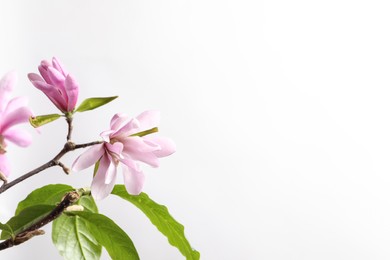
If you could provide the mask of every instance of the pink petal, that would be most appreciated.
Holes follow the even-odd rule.
[[[33,73],[29,73],[27,76],[28,78],[31,82],[36,81],[40,81],[45,82],[45,81],[40,75]]]
[[[112,118],[110,124],[110,129],[113,130],[117,130],[122,125],[126,124],[130,119],[126,114],[122,113],[116,113]]]
[[[110,141],[110,135],[115,131],[111,130],[108,130],[103,132],[99,135],[102,137],[103,141],[107,142],[108,144]]]
[[[60,72],[65,76],[68,75],[68,74],[63,67],[59,60],[55,57],[53,57],[52,60],[53,67]]]
[[[161,149],[161,147],[157,144],[150,142],[145,142],[145,140],[147,141],[144,137],[134,136],[130,136],[132,137],[128,137],[125,139],[121,140],[124,146],[124,152],[134,151],[144,153],[150,153]]]
[[[119,142],[117,142],[113,144],[107,143],[105,143],[105,148],[111,153],[113,153],[119,157],[120,157],[121,154],[123,150],[123,144]]]
[[[156,110],[149,110],[151,111],[146,111],[142,113],[136,117],[139,121],[141,126],[140,127],[141,130],[140,131],[148,130],[158,126],[160,121],[160,112]]]
[[[109,184],[113,182],[111,181],[115,181],[117,172],[117,166],[110,156],[111,155],[107,155],[111,162],[107,170],[105,178],[105,184]]]
[[[116,132],[112,134],[113,137],[120,138],[126,138],[132,134],[139,132],[140,132],[140,124],[138,120],[134,118],[135,119],[131,119],[125,124],[119,128],[118,128]]]
[[[2,112],[5,108],[6,105],[9,100],[9,97],[14,87],[15,84],[16,86],[17,77],[15,72],[13,71],[11,71],[4,75],[2,79],[0,81],[0,112]]]
[[[110,125],[110,129],[117,130],[119,126],[123,124],[124,121],[128,121],[129,117],[125,114],[121,113],[116,113],[111,119]]]
[[[4,94],[2,93],[5,92],[12,92],[17,80],[17,76],[15,71],[10,71],[3,76],[0,81],[0,95]]]
[[[20,129],[9,129],[4,132],[3,133],[4,138],[19,146],[24,147],[25,147],[29,146],[32,142],[32,136],[27,131]]]
[[[67,111],[73,111],[77,103],[79,88],[78,84],[75,80],[71,75],[68,75],[66,78],[65,83],[65,87],[66,93],[68,100],[68,104]]]
[[[57,108],[63,112],[67,112],[67,105],[66,101],[62,95],[61,94],[57,87],[48,84],[42,81],[31,81],[33,85],[44,93],[52,102]]]
[[[53,67],[48,67],[47,71],[48,73],[49,78],[50,78],[52,83],[51,84],[58,87],[64,95],[65,91],[65,76],[60,72]]]
[[[6,108],[4,113],[9,113],[14,110],[18,109],[18,108],[27,106],[28,102],[28,101],[27,97],[26,97],[20,96],[22,97],[16,97],[10,100]]]
[[[48,72],[47,70],[50,65],[51,67],[51,64],[47,61],[42,61],[40,66],[38,66],[38,70],[41,75],[42,76],[44,81],[49,84],[52,84],[52,82],[48,74]],[[33,74],[32,72],[31,74]]]
[[[105,182],[105,176],[111,162],[107,156],[103,156],[100,161],[99,167],[96,174],[93,179],[91,186],[91,191],[92,195],[96,200],[100,200],[108,196],[111,192],[113,188],[115,183],[115,178],[111,183],[107,184]]]
[[[119,160],[128,167],[129,167],[134,170],[140,172],[141,172],[141,169],[138,163],[135,161],[131,159],[127,158]]]
[[[146,143],[139,137],[130,137],[123,141],[124,145],[124,148],[123,153],[131,157],[132,159],[144,162],[144,163],[148,164],[153,167],[158,167],[159,165],[158,157],[153,153],[155,151],[161,149],[159,146],[152,146],[147,143]]]
[[[75,161],[72,166],[72,170],[76,172],[80,171],[89,167],[96,163],[103,155],[105,151],[104,148],[104,144],[98,144],[100,145],[95,145],[91,147],[77,158]]]
[[[125,163],[123,167],[123,174],[124,182],[127,192],[132,195],[138,195],[141,193],[145,179],[145,177],[142,171],[138,170],[137,168],[128,166],[129,163]]]
[[[160,146],[160,149],[152,152],[157,156],[158,158],[168,156],[170,155],[176,151],[176,146],[174,142],[171,139],[164,137],[153,135],[147,135],[149,136],[145,136],[144,139],[156,144]]]
[[[11,170],[10,169],[10,164],[8,159],[5,154],[0,154],[0,172],[7,177],[9,176]]]
[[[29,118],[32,114],[31,110],[29,108],[25,107],[21,107],[7,114],[3,115],[4,116],[3,121],[1,127],[1,131],[5,132],[4,131],[13,126],[20,123],[27,122],[29,121]]]

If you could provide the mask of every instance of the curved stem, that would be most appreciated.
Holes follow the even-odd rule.
[[[55,165],[53,161],[52,160],[48,162],[25,174],[14,180],[10,182],[4,183],[0,188],[0,194],[4,192],[8,189],[15,185],[32,176],[38,173]]]
[[[68,125],[68,130],[67,139],[68,143],[71,139],[72,134],[73,126],[72,122],[73,120],[72,116],[68,116],[67,114],[66,119],[66,121]]]
[[[64,169],[64,166],[59,160],[67,153],[74,150],[91,146],[102,143],[104,141],[98,141],[81,144],[75,144],[69,141],[65,144],[63,148],[53,159],[46,163],[40,166],[35,169],[30,171],[16,179],[10,182],[4,183],[0,188],[0,194],[4,192],[15,185],[25,180],[26,179],[31,177],[38,173],[51,167],[56,166],[58,165]]]

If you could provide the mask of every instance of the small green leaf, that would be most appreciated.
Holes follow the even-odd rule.
[[[158,127],[156,127],[140,132],[130,135],[131,136],[137,136],[141,137],[147,135],[158,132]]]
[[[107,250],[112,259],[119,260],[139,260],[138,254],[131,240],[127,234],[117,225],[113,221],[107,217],[103,215],[89,212],[85,211],[76,211],[78,212],[67,213],[74,215],[78,218],[83,220],[86,225],[87,229],[90,233],[98,242],[101,245]],[[74,257],[73,259],[79,259]]]
[[[0,223],[0,230],[3,230],[5,238],[6,237],[13,237],[15,236],[13,231],[11,227],[7,224]]]
[[[65,194],[70,191],[75,190],[71,186],[62,184],[50,184],[52,185],[47,185],[37,189],[30,193],[24,200],[19,203],[15,212],[15,215],[18,215],[24,209],[31,206],[40,204],[41,205],[57,205],[62,199]]]
[[[86,196],[82,196],[76,204],[79,205],[83,206],[85,210],[90,211],[88,212],[98,213],[98,208],[92,196],[90,195]]]
[[[24,208],[19,214],[11,218],[6,224],[10,226],[13,231],[14,234],[18,234],[22,232],[28,227],[33,224],[37,222],[49,214],[55,207],[54,205],[35,205],[33,206]],[[4,232],[4,230],[1,234],[1,239],[7,239],[11,237],[12,236],[8,233],[10,232]]]
[[[54,121],[58,119],[58,118],[62,116],[58,114],[47,114],[49,115],[45,115],[35,116],[36,117],[31,116],[29,119],[30,124],[35,128],[39,127],[46,124]]]
[[[170,214],[165,206],[158,204],[149,198],[147,194],[143,193],[136,196],[128,194],[124,186],[125,185],[115,185],[112,194],[116,195],[127,201],[131,202],[143,212],[157,228],[158,230],[168,238],[169,243],[179,249],[182,254],[188,259],[193,260],[198,260],[200,256],[199,252],[195,250],[191,247],[184,234],[184,226],[177,222]]]
[[[82,112],[95,109],[108,103],[117,98],[119,96],[114,96],[112,97],[102,97],[88,98],[83,101],[75,111],[76,112]]]
[[[85,220],[69,212],[60,216],[59,218],[53,221],[52,230],[52,240],[61,255],[66,259],[72,260],[75,259],[96,260],[100,259],[102,247],[93,236],[89,229]],[[83,206],[85,211],[95,213],[99,211],[92,196],[87,195],[81,197],[76,204]]]

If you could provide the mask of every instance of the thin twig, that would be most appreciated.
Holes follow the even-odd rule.
[[[80,144],[76,144],[74,147],[74,149],[86,148],[87,147],[99,144],[101,144],[104,142],[102,141],[96,141],[87,143]]]
[[[62,167],[64,170],[64,165],[59,161],[65,154],[69,152],[77,149],[84,148],[98,144],[102,143],[104,141],[94,141],[96,142],[91,142],[77,145],[72,142],[67,142],[64,146],[63,148],[53,159],[46,163],[31,171],[30,171],[16,179],[10,182],[4,183],[3,184],[0,188],[0,194],[4,192],[13,186],[23,181],[28,178],[29,178],[42,171],[54,166],[58,165]]]
[[[70,170],[70,169],[61,162],[58,162],[58,166],[62,168],[65,174],[69,175],[71,171]]]
[[[0,250],[3,250],[13,246],[18,245],[25,242],[31,238],[38,235],[42,235],[44,233],[43,230],[38,230],[42,227],[51,222],[60,216],[64,211],[68,207],[80,199],[80,194],[76,191],[72,191],[67,193],[59,204],[46,216],[37,222],[31,225],[15,236],[14,238],[10,238],[0,243]]]
[[[48,162],[29,172],[10,182],[4,183],[0,188],[0,194],[4,192],[8,189],[17,184],[34,175],[38,173],[55,165],[54,161],[52,160]]]

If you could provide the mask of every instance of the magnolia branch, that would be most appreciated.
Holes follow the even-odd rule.
[[[18,234],[14,237],[6,240],[0,243],[0,251],[23,243],[35,236],[44,234],[44,230],[40,230],[40,228],[58,218],[66,209],[68,207],[79,200],[81,195],[85,195],[75,191],[67,192],[64,197],[58,205],[46,216],[37,222],[31,225]]]
[[[31,177],[38,173],[43,171],[54,166],[60,166],[67,174],[69,171],[69,169],[59,161],[65,154],[71,151],[73,151],[77,149],[84,148],[98,144],[102,143],[104,141],[97,141],[81,144],[75,144],[72,142],[68,141],[64,146],[62,150],[51,160],[48,162],[40,166],[35,169],[30,171],[16,179],[10,182],[4,182],[2,186],[0,188],[0,194],[4,192],[13,186],[25,180],[26,179]]]
[[[67,125],[68,123],[68,128],[67,141],[69,142],[71,139],[73,128],[73,123],[72,125],[73,118],[71,116],[67,116],[66,119]]]

